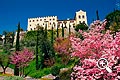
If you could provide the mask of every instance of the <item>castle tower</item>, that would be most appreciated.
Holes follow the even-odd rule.
[[[86,23],[87,25],[87,19],[86,12],[81,10],[77,12],[76,13],[75,19],[76,21],[76,25],[82,23]]]

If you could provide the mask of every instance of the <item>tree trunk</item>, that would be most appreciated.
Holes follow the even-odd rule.
[[[3,70],[3,74],[5,74],[5,72],[10,63],[8,62],[6,66],[4,68],[4,66],[1,62],[0,64]]]
[[[19,69],[15,64],[14,75],[19,76]]]

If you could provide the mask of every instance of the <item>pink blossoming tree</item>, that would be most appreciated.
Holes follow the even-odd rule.
[[[17,67],[21,69],[22,70],[22,74],[23,76],[24,67],[27,66],[28,66],[28,64],[33,58],[33,52],[25,48],[23,51],[17,51],[11,54],[13,55],[10,56],[11,62],[11,63],[17,65]]]
[[[80,33],[83,37],[83,39],[78,38],[72,35],[70,39],[72,43],[72,47],[74,50],[72,54],[72,56],[76,56],[80,58],[81,59],[80,63],[76,65],[73,69],[73,71],[71,75],[71,80],[116,80],[120,79],[120,32],[116,32],[116,35],[111,34],[111,33],[108,29],[108,31],[103,30],[105,29],[106,20],[105,20],[102,22],[101,23],[99,20],[95,21],[90,25],[90,30],[86,32],[84,32],[81,30],[79,30]],[[110,73],[105,69],[99,69],[97,65],[97,61],[101,58],[106,58],[109,63],[108,62],[108,66],[112,71],[112,73]]]

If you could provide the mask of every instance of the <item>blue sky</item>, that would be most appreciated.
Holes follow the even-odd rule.
[[[3,31],[15,31],[17,29],[16,25],[20,20],[21,26],[25,31],[27,28],[27,19],[33,17],[51,16],[58,16],[58,19],[61,19],[74,18],[75,12],[81,10],[83,10],[87,12],[88,24],[90,24],[94,18],[95,21],[96,17],[96,10],[100,11],[99,12],[100,19],[103,20],[106,15],[114,10],[116,2],[116,0],[0,0],[0,33],[1,35]]]

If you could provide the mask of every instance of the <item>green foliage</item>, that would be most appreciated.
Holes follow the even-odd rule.
[[[3,71],[4,74],[6,69],[9,65],[10,63],[9,55],[6,53],[0,53],[0,66],[2,67]]]
[[[82,30],[87,30],[88,28],[88,27],[85,23],[81,23],[75,26],[75,31],[77,31],[78,33],[79,29]]]
[[[11,44],[9,43],[5,44],[4,44],[3,50],[5,54],[6,53],[10,54]]]
[[[45,30],[44,36],[47,40],[47,25],[46,23]]]
[[[4,53],[5,54],[1,54],[0,52],[0,64],[1,62],[4,66],[8,64],[7,63],[9,62],[9,55]]]
[[[59,24],[57,27],[57,37],[59,37],[59,26],[58,28]]]
[[[62,23],[62,36],[64,39],[64,28]]]
[[[37,35],[36,48],[36,70],[40,69],[39,68],[38,61],[38,32],[37,30]]]
[[[24,78],[17,76],[11,76],[9,77],[5,77],[5,79],[3,80],[24,80]]]
[[[52,25],[51,36],[51,43],[53,47],[54,35],[53,26]]]
[[[60,80],[70,80],[71,78],[72,69],[68,69],[68,70],[63,72],[59,74]]]
[[[20,21],[18,24],[18,28],[16,40],[16,51],[17,51],[21,50],[19,49],[20,47],[19,43],[19,39],[20,27]]]
[[[31,47],[35,47],[36,43],[36,31],[28,31],[25,35],[22,41],[21,42],[22,46]]]
[[[36,72],[30,74],[31,77],[37,78],[41,78],[43,76],[50,74],[51,72],[50,73],[51,69],[49,68],[45,68],[41,70],[37,70]]]
[[[20,46],[19,39],[20,35],[19,37],[20,29],[20,21],[18,24],[18,29],[16,39],[16,45],[15,50],[18,51],[20,50]],[[19,74],[19,70],[15,64],[14,75],[18,76]]]
[[[107,19],[107,23],[105,28],[108,29],[109,29],[112,24],[112,27],[114,22],[115,24],[116,22],[117,26],[115,26],[116,29],[118,25],[119,27],[120,30],[120,10],[115,10],[115,11],[108,14],[105,18]]]
[[[53,66],[51,69],[51,72],[53,76],[57,76],[59,74],[60,70],[61,69],[57,66]]]

